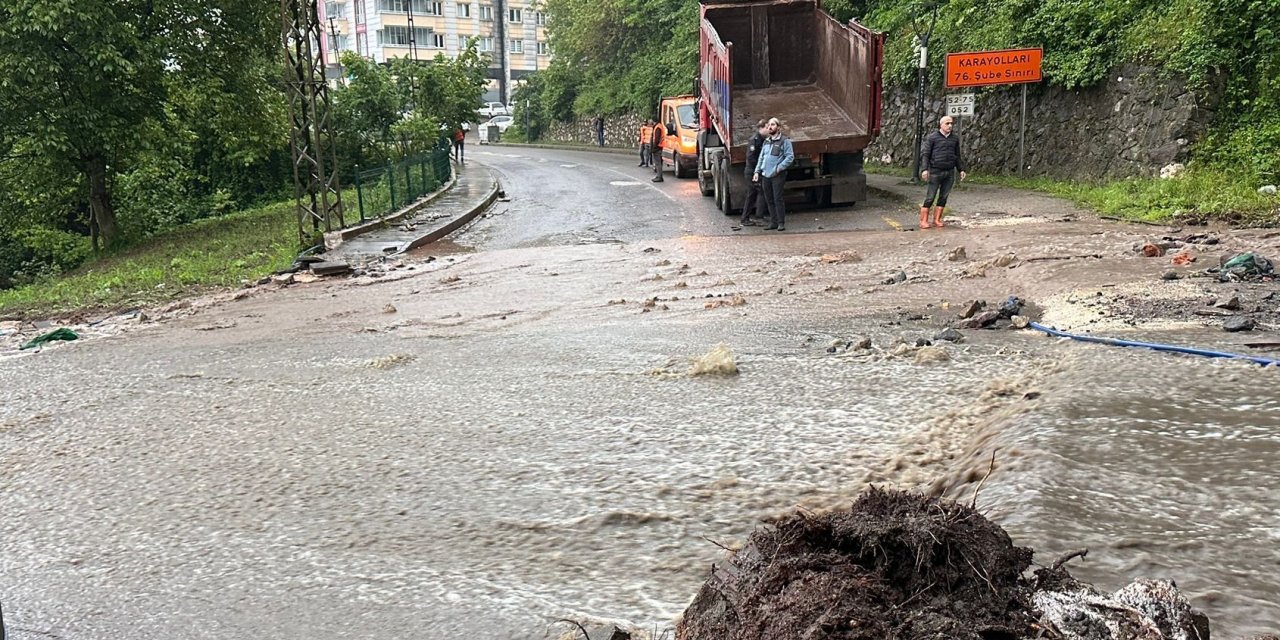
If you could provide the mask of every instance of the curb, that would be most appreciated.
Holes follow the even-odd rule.
[[[500,142],[498,143],[489,143],[484,146],[516,148],[529,148],[586,152],[607,153],[621,155],[633,155],[638,157],[639,149],[626,149],[614,147],[604,147],[580,145],[563,145],[549,144]]]
[[[457,166],[450,160],[451,176],[448,182],[432,193],[392,214],[380,218],[372,219],[358,225],[328,234],[336,238],[337,242],[332,247],[326,246],[327,251],[336,249],[341,243],[377,229],[384,228],[405,218],[433,202],[450,191],[457,184],[458,178]],[[326,245],[330,239],[326,236]]]
[[[490,189],[483,199],[469,210],[443,226],[402,245],[393,255],[399,255],[442,239],[473,220],[491,206],[493,202],[497,200],[501,187],[498,180],[490,170],[489,174],[492,182]]]

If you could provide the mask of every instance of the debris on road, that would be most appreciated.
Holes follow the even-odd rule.
[[[915,363],[919,365],[944,363],[952,360],[949,354],[944,348],[933,346],[924,346],[917,351],[915,355]]]
[[[19,350],[27,350],[44,346],[52,342],[65,341],[74,341],[79,339],[79,335],[71,329],[63,327],[41,335],[20,346]]]
[[[1206,273],[1216,273],[1220,282],[1252,281],[1270,278],[1275,276],[1274,266],[1271,260],[1251,252],[1246,252],[1235,255],[1223,261],[1219,267],[1209,269]]]
[[[975,300],[967,303],[963,308],[959,316],[960,319],[970,319],[979,313],[987,304],[983,301],[979,301]]]
[[[747,300],[740,295],[735,295],[730,298],[717,299],[704,305],[704,309],[714,309],[722,307],[735,307],[747,305]]]
[[[934,340],[955,343],[962,343],[965,339],[963,334],[954,328],[948,328],[935,335]]]
[[[351,271],[351,266],[345,262],[331,261],[333,262],[315,262],[310,265],[311,273],[317,276],[326,276],[343,274]]]
[[[365,368],[382,369],[388,369],[400,365],[406,364],[415,360],[416,356],[412,354],[400,353],[402,354],[394,354],[378,358],[367,360],[364,364]]]
[[[1146,243],[1141,247],[1140,251],[1143,256],[1150,258],[1161,257],[1165,255],[1165,249],[1159,245],[1152,243]]]
[[[1235,295],[1229,295],[1217,299],[1213,304],[1214,307],[1228,310],[1237,311],[1241,309],[1241,303],[1239,297]]]
[[[980,313],[967,320],[961,324],[961,328],[976,329],[987,328],[993,326],[1001,317],[1000,311],[988,310]]]
[[[907,281],[908,277],[905,271],[899,270],[890,277],[881,282],[882,284],[887,285],[901,284]]]
[[[1176,266],[1185,266],[1196,262],[1197,258],[1195,255],[1188,251],[1183,251],[1174,256],[1171,262]]]
[[[382,309],[383,313],[388,314],[394,314],[398,311],[396,307],[392,304],[388,303]]]
[[[1109,597],[1074,579],[1062,565],[1075,553],[1028,577],[1034,550],[1015,546],[1007,533],[969,505],[893,490],[873,488],[863,493],[849,509],[818,515],[801,510],[755,532],[740,551],[731,551],[711,568],[710,574],[679,623],[676,636],[682,640],[776,639],[796,637],[796,630],[809,629],[828,640],[881,640],[885,638],[945,638],[971,640],[986,638],[1069,638],[1080,640],[1207,638],[1208,622],[1169,582],[1138,581]]]
[[[967,260],[967,254],[965,246],[960,246],[953,249],[946,256],[947,260],[953,262],[958,262]]]
[[[1252,318],[1245,316],[1236,316],[1226,320],[1223,325],[1223,329],[1227,332],[1244,332],[1251,331],[1257,327],[1257,322]]]
[[[832,254],[825,254],[820,257],[820,262],[826,264],[837,264],[861,262],[863,259],[855,250],[846,250]]]
[[[736,376],[740,373],[732,351],[727,345],[722,343],[713,348],[710,352],[694,360],[687,373],[689,377],[706,376]]]

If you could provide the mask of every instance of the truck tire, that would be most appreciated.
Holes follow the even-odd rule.
[[[714,176],[715,172],[714,164],[718,155],[711,151],[707,151],[705,147],[700,151],[698,166],[699,168],[697,177],[700,192],[702,196],[707,197],[714,196],[715,192]]]
[[[725,215],[730,216],[734,214],[733,207],[733,199],[731,195],[731,188],[729,172],[731,168],[727,157],[722,156],[718,163],[719,171],[718,185],[719,189],[718,204]]]

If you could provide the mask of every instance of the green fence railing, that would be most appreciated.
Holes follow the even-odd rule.
[[[395,212],[437,189],[451,177],[450,159],[451,146],[448,140],[443,140],[431,151],[405,158],[393,164],[372,169],[361,169],[359,165],[355,166],[355,190],[360,223],[382,217]]]

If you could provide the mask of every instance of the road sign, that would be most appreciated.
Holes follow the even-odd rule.
[[[948,54],[946,58],[946,68],[945,87],[950,88],[986,86],[1005,84],[1019,84],[1040,82],[1042,78],[1041,64],[1043,55],[1042,48]]]
[[[946,102],[946,115],[954,117],[975,115],[975,94],[971,93],[965,93],[963,94],[952,94],[945,96]]]

